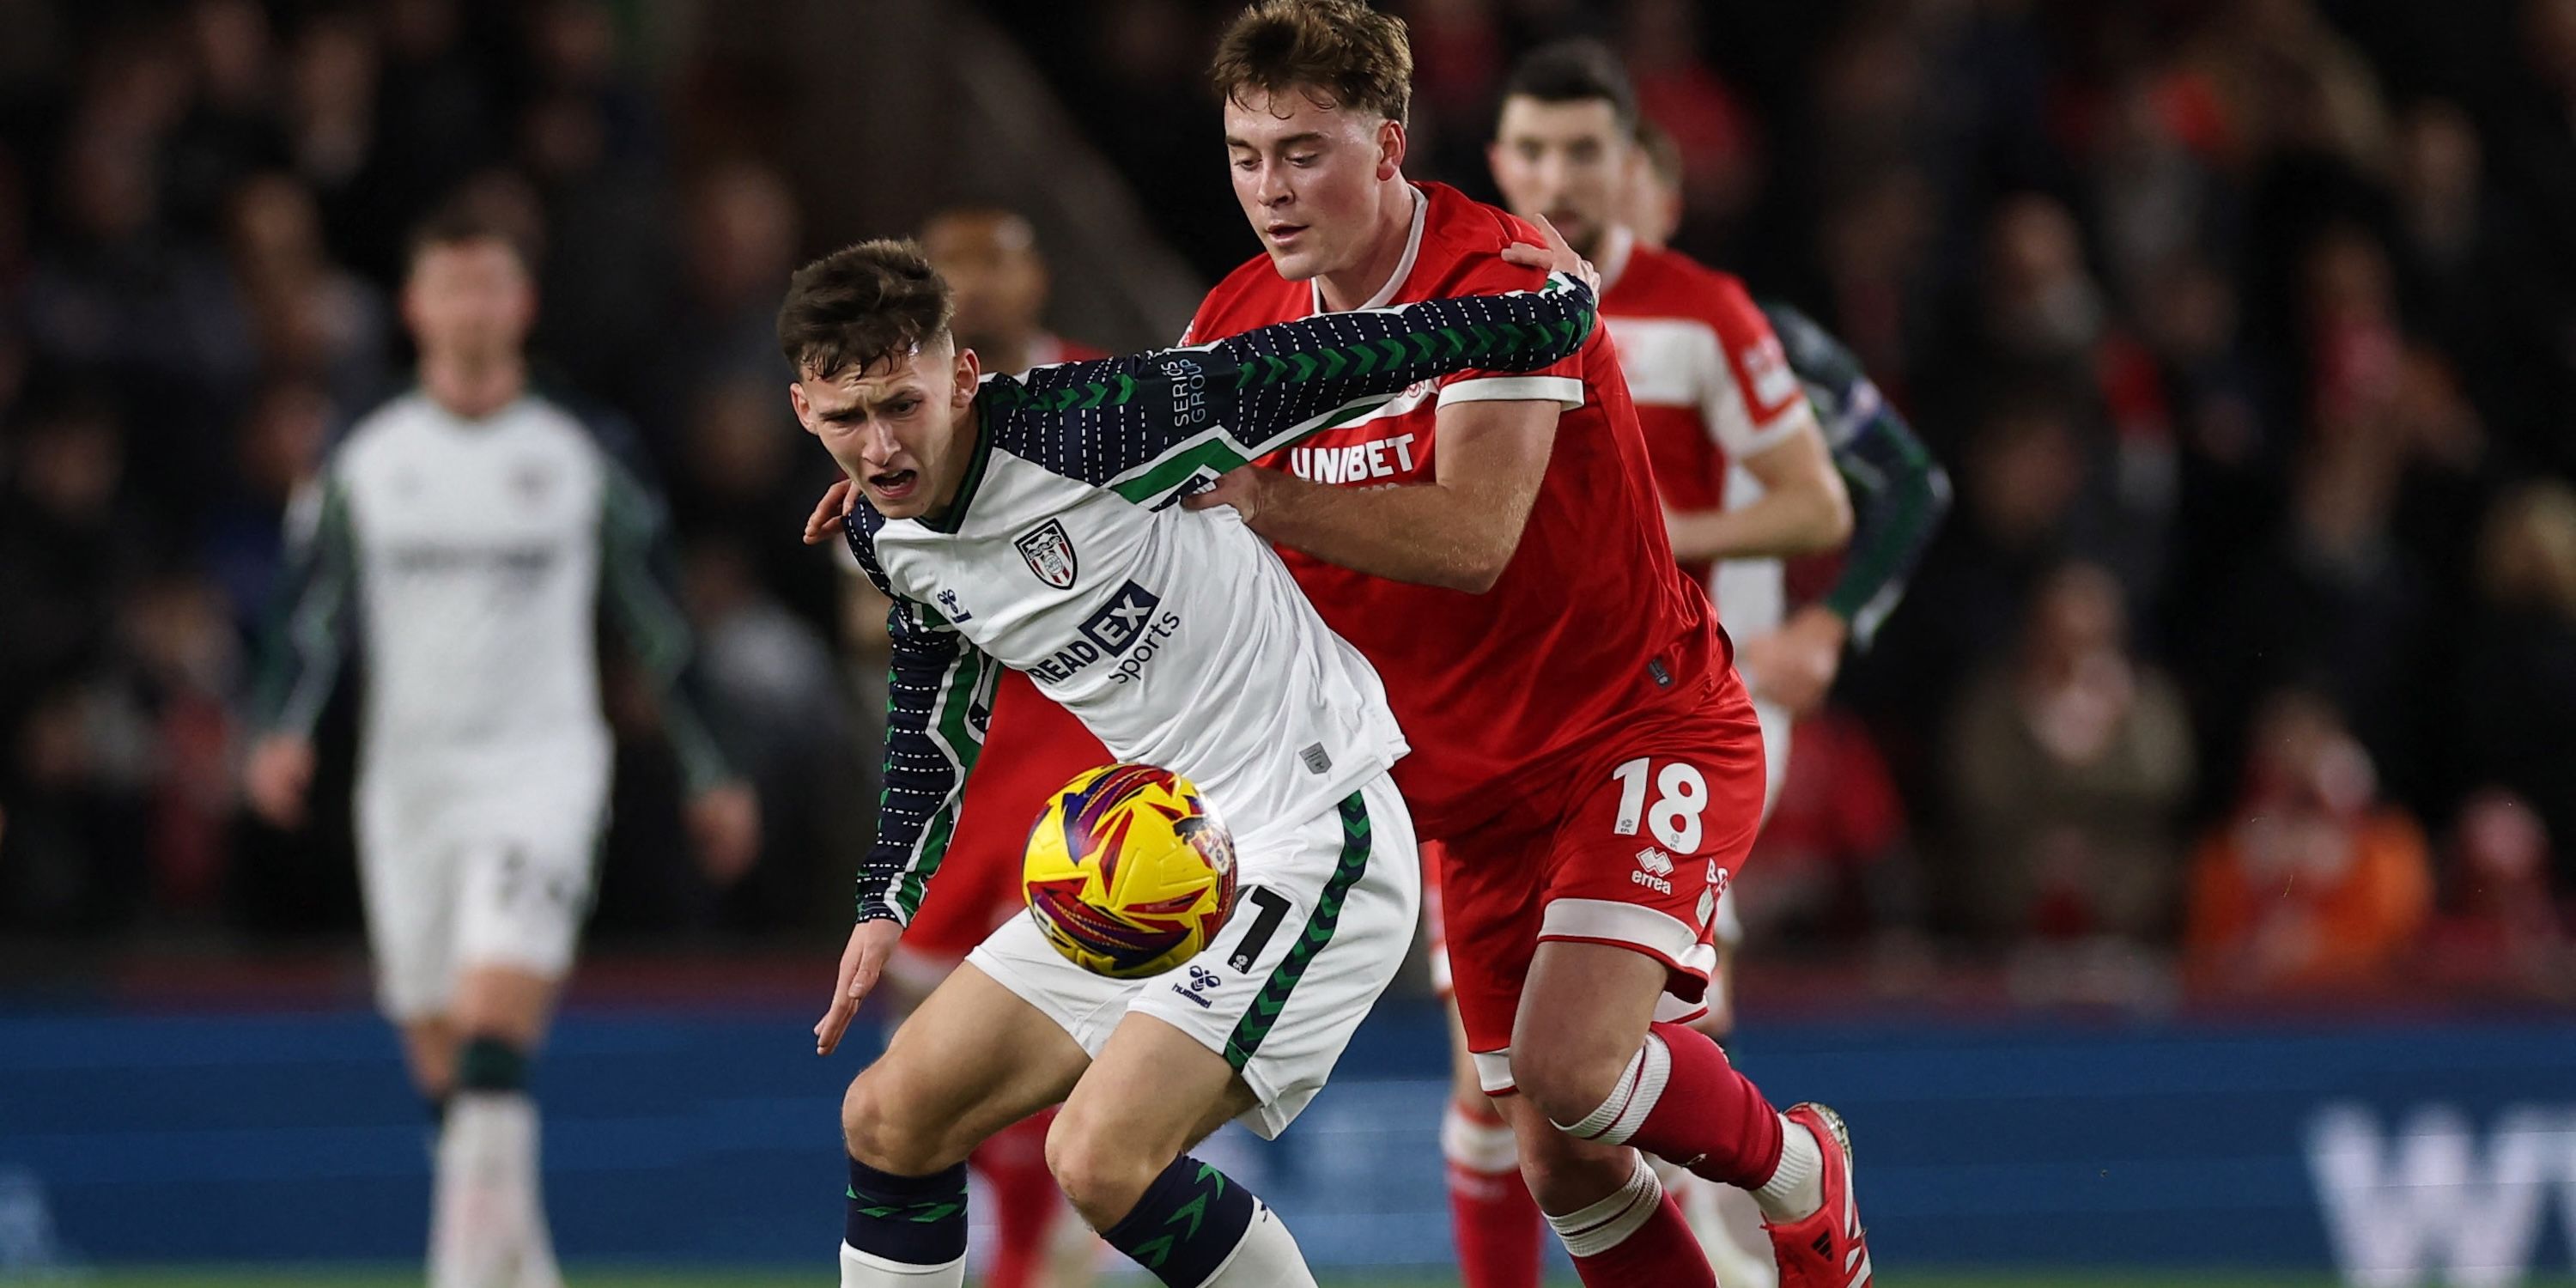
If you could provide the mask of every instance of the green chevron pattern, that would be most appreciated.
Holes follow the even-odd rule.
[[[1250,1061],[1276,1022],[1299,980],[1333,935],[1348,891],[1364,875],[1371,849],[1371,825],[1362,796],[1356,792],[1340,801],[1339,810],[1345,840],[1337,868],[1321,892],[1304,930],[1253,1001],[1229,1037],[1224,1055],[1238,1072]]]

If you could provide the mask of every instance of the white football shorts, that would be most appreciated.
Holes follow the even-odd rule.
[[[1359,1024],[1396,974],[1413,940],[1421,895],[1420,868],[1410,815],[1391,778],[1381,772],[1334,808],[1298,824],[1236,834],[1239,882],[1236,909],[1213,943],[1181,967],[1137,981],[1094,975],[1061,956],[1026,915],[1009,920],[969,954],[967,961],[1047,1015],[1095,1057],[1129,1013],[1149,1014],[1187,1033],[1234,1066],[1259,1102],[1241,1121],[1264,1139],[1276,1137],[1320,1091]]]
[[[380,1009],[397,1024],[447,1011],[461,967],[511,966],[556,979],[568,972],[593,895],[597,848],[606,813],[611,751],[605,734],[494,748],[418,750],[369,757],[356,793],[361,882]]]

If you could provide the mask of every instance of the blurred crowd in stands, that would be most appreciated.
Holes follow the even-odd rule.
[[[1384,0],[1411,23],[1417,64],[1408,172],[1492,196],[1483,158],[1500,77],[1517,51],[1562,34],[1609,39],[1684,152],[1690,211],[1677,245],[1803,307],[1848,341],[1953,472],[1961,504],[1884,634],[1799,734],[1787,795],[1740,889],[1757,950],[1790,956],[1865,950],[1999,963],[2037,1000],[2348,993],[2432,984],[2482,996],[2576,1000],[2576,235],[2576,0],[1893,0],[1793,5],[1650,0]],[[12,937],[275,939],[355,928],[347,842],[328,813],[307,836],[263,831],[235,803],[236,709],[280,551],[280,514],[339,428],[403,379],[402,329],[391,305],[406,227],[453,193],[510,222],[541,255],[544,369],[631,421],[674,506],[697,623],[770,811],[765,860],[739,888],[708,887],[679,852],[673,773],[632,701],[597,934],[651,944],[836,932],[871,809],[876,718],[834,563],[799,546],[795,529],[829,467],[787,416],[771,315],[789,268],[821,245],[790,182],[713,107],[704,66],[650,38],[650,7],[574,0],[0,4],[0,491],[0,930]],[[1089,137],[1137,189],[1160,234],[1210,281],[1256,249],[1227,188],[1203,61],[1231,0],[988,1]]]

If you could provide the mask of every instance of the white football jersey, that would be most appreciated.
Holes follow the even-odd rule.
[[[1545,289],[1334,314],[1246,333],[1220,343],[986,379],[973,412],[978,445],[956,498],[934,518],[887,520],[862,501],[848,515],[848,539],[861,567],[895,601],[885,797],[877,846],[861,879],[860,916],[909,919],[942,852],[983,730],[999,665],[1019,669],[1084,722],[1121,761],[1156,765],[1190,778],[1240,837],[1297,824],[1328,810],[1407,750],[1372,666],[1324,625],[1275,553],[1229,507],[1190,512],[1172,503],[1219,473],[1374,408],[1418,380],[1468,367],[1529,370],[1559,360],[1590,332],[1592,296],[1582,284],[1557,277]]]
[[[354,608],[366,659],[365,744],[371,766],[405,756],[549,742],[607,747],[599,690],[596,620],[604,595],[649,671],[669,682],[686,666],[691,649],[686,623],[648,558],[664,527],[658,502],[571,413],[541,396],[526,394],[481,420],[465,420],[416,390],[383,405],[357,423],[326,464],[319,486],[299,501],[300,555],[291,571],[286,635],[259,703],[265,727],[309,730],[334,684],[344,620]],[[671,704],[673,741],[693,779],[706,780],[720,768],[694,710]]]

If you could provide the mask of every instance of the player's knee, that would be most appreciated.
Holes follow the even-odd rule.
[[[842,1124],[846,1150],[851,1158],[883,1171],[904,1176],[927,1175],[958,1161],[948,1156],[936,1132],[929,1130],[929,1116],[909,1106],[899,1077],[874,1066],[852,1081],[842,1107]]]
[[[1618,1086],[1635,1051],[1585,1050],[1573,1043],[1516,1043],[1511,1062],[1512,1077],[1519,1092],[1551,1121],[1559,1124],[1578,1123],[1592,1113]]]
[[[1578,1141],[1557,1131],[1521,1133],[1519,1158],[1522,1175],[1532,1195],[1544,1211],[1561,1213],[1579,1211],[1617,1190],[1629,1180],[1633,1167],[1627,1149]]]
[[[1170,1159],[1153,1159],[1132,1143],[1088,1127],[1069,1113],[1059,1115],[1048,1134],[1045,1153],[1049,1170],[1068,1199],[1094,1229],[1105,1229],[1122,1219],[1133,1209]]]

